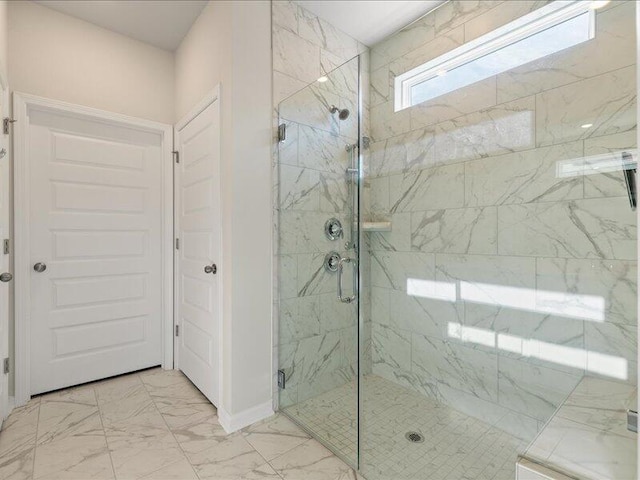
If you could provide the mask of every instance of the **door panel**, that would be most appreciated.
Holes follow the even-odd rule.
[[[219,335],[221,296],[220,280],[217,273],[206,273],[204,268],[221,262],[221,231],[219,161],[219,103],[217,99],[176,133],[176,142],[181,161],[176,166],[176,229],[180,242],[176,263],[177,323],[180,329],[178,340],[178,366],[214,405],[218,403]]]
[[[162,354],[162,137],[131,126],[99,117],[71,116],[66,112],[48,108],[29,112],[28,144],[30,217],[29,223],[31,265],[41,262],[46,264],[46,271],[37,272],[30,268],[31,395],[161,364]]]

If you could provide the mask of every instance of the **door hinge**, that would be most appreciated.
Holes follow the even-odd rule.
[[[180,243],[179,242],[179,238],[176,238],[175,241],[175,246],[176,250],[179,250]]]
[[[278,370],[277,380],[278,386],[281,389],[285,389],[286,382],[286,378],[284,370]]]
[[[179,164],[180,163],[179,158],[179,151],[175,150],[171,152],[172,153],[174,157],[175,163]]]
[[[179,325],[175,325],[175,336],[178,337],[179,335]]]
[[[6,255],[10,253],[10,240],[8,239],[4,239],[3,242],[3,253]]]
[[[9,129],[11,124],[16,122],[17,121],[8,117],[4,117],[6,118],[3,118],[3,134],[7,135],[10,131]]]
[[[284,142],[286,139],[286,124],[283,123],[278,126],[278,142]]]
[[[3,372],[4,374],[8,374],[10,371],[10,361],[8,357],[3,359]]]

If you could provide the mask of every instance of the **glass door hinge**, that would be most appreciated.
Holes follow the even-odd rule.
[[[4,374],[8,374],[10,371],[10,361],[8,357],[3,359],[3,372]]]
[[[286,124],[283,123],[278,126],[278,142],[284,142],[286,139]]]
[[[172,151],[172,155],[173,153],[175,163],[179,164],[180,163],[179,156],[179,151]]]
[[[175,325],[175,336],[178,337],[179,335],[179,325]]]
[[[8,239],[4,239],[3,242],[3,254],[7,255],[8,254],[10,253],[10,240]]]
[[[286,383],[286,378],[284,370],[278,370],[277,380],[278,386],[281,389],[285,389]]]

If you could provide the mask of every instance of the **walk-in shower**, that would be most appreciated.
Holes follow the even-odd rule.
[[[286,131],[286,140],[278,142],[277,235],[279,409],[370,480],[435,479],[515,479],[516,465],[541,465],[577,478],[635,480],[636,434],[626,429],[626,410],[636,410],[637,346],[637,224],[635,208],[636,131],[636,84],[635,2],[450,2],[368,49],[290,1],[274,9],[274,44],[287,40],[310,55],[274,63],[288,75],[324,75],[279,103],[278,122]],[[311,35],[316,24],[331,37]],[[320,66],[308,62],[316,50]]]

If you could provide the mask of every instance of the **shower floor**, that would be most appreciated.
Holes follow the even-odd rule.
[[[518,454],[523,452],[528,443],[490,425],[375,375],[363,377],[363,410],[361,430],[363,443],[362,460],[362,472],[368,480],[450,480],[476,479],[515,480],[515,467]],[[357,391],[355,381],[283,410],[312,432],[323,442],[352,461],[356,458],[357,426]],[[424,443],[412,443],[404,437],[408,431],[416,431],[424,436]]]

